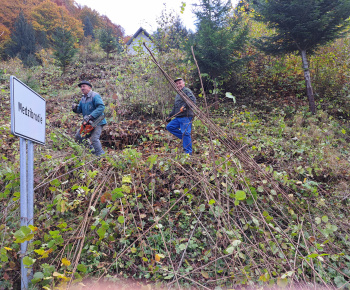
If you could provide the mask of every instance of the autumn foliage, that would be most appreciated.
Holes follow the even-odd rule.
[[[49,39],[52,40],[52,35],[58,27],[62,27],[72,32],[73,36],[79,39],[83,37],[83,33],[82,24],[79,20],[69,15],[69,13],[65,7],[58,6],[50,1],[45,1],[36,7],[32,10],[31,15],[33,26],[36,31],[45,31]]]
[[[59,27],[71,32],[77,43],[84,37],[83,22],[87,16],[91,22],[94,29],[100,29],[104,27],[108,27],[112,29],[116,37],[124,37],[124,30],[120,25],[112,23],[112,22],[107,16],[102,16],[96,11],[86,6],[77,5],[71,0],[30,0],[26,1],[14,0],[3,0],[1,4],[0,15],[0,54],[3,53],[5,45],[10,41],[11,33],[14,29],[14,24],[20,13],[22,11],[25,17],[31,24],[37,35],[44,32],[50,44],[52,42],[54,33]]]

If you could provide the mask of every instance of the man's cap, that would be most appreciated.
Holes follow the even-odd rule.
[[[90,86],[92,89],[92,87],[91,83],[85,80],[81,81],[78,85],[80,87],[82,87],[80,86],[84,84]]]
[[[184,80],[181,78],[177,78],[173,81],[176,82],[180,80]]]

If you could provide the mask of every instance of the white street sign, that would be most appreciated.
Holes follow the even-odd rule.
[[[12,134],[32,141],[40,144],[45,145],[46,112],[46,100],[30,88],[13,76],[11,76],[10,79],[11,103],[11,128]]]

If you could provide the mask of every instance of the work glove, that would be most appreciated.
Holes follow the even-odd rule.
[[[171,121],[171,117],[167,117],[165,121],[169,123]]]
[[[83,119],[87,124],[92,118],[92,116],[90,115],[85,115]]]
[[[77,111],[78,104],[74,103],[72,105],[72,111],[75,112]]]
[[[180,108],[180,112],[184,112],[186,110],[185,106],[183,106]]]

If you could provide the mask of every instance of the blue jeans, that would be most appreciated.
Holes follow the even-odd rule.
[[[177,117],[172,120],[166,127],[167,130],[178,138],[183,140],[183,148],[185,152],[191,155],[192,155],[192,146],[191,135],[192,121],[192,117]]]
[[[80,134],[80,129],[78,129],[75,136],[75,140],[79,141],[78,142],[78,143],[88,145],[86,142],[87,140],[85,139],[90,138],[91,144],[94,150],[93,149],[93,154],[94,154],[98,156],[104,154],[105,152],[103,151],[101,143],[99,139],[102,132],[103,126],[104,125],[99,125],[91,132],[91,136],[89,133],[86,137],[82,137]]]

